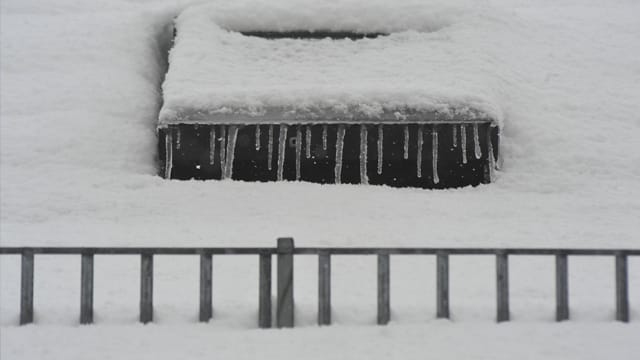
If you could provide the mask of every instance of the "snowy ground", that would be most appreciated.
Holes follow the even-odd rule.
[[[496,56],[497,98],[504,113],[504,167],[493,185],[446,191],[287,183],[255,184],[232,182],[168,182],[154,176],[154,138],[169,22],[190,1],[62,0],[5,0],[0,5],[0,241],[1,245],[273,246],[278,236],[294,236],[298,245],[640,247],[640,185],[640,23],[640,3],[629,0],[496,0],[478,1],[490,9],[498,31],[477,46]],[[445,358],[605,358],[614,350],[618,358],[637,358],[640,309],[640,259],[630,260],[632,324],[613,324],[613,260],[584,258],[570,260],[572,323],[553,325],[553,260],[549,258],[515,258],[511,265],[513,324],[493,324],[495,301],[494,258],[452,258],[452,322],[434,322],[434,259],[392,257],[392,326],[375,328],[375,258],[335,258],[334,263],[334,314],[337,327],[314,329],[317,261],[313,258],[296,260],[297,331],[254,331],[257,306],[257,259],[250,257],[214,259],[214,320],[208,325],[196,325],[197,258],[158,258],[156,262],[156,324],[144,327],[136,324],[139,261],[135,257],[96,258],[96,326],[76,327],[79,293],[79,259],[71,257],[36,257],[36,326],[16,327],[18,314],[19,258],[0,257],[0,358],[143,358],[174,357],[271,358],[291,350],[291,356],[346,358],[421,357],[432,354]]]

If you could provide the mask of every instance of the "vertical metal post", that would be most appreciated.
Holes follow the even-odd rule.
[[[21,288],[20,323],[22,325],[33,322],[33,307],[34,285],[34,252],[26,251],[21,254]]]
[[[561,253],[556,255],[556,321],[569,320],[569,303],[568,280],[568,261],[566,254]]]
[[[199,313],[199,322],[208,322],[212,317],[212,253],[202,253],[200,256],[200,287],[199,302],[200,306]]]
[[[258,326],[261,328],[270,328],[272,323],[271,314],[272,316],[271,289],[272,280],[271,278],[272,272],[271,257],[271,253],[261,253],[259,256],[259,295]]]
[[[390,319],[390,260],[389,254],[378,254],[378,308],[377,323],[380,325],[386,325]]]
[[[449,255],[445,253],[439,252],[437,254],[437,265],[436,263],[437,271],[437,318],[449,318],[450,314],[449,309]]]
[[[509,307],[509,297],[508,274],[508,256],[506,252],[501,251],[496,254],[497,292],[497,322],[509,321],[510,316]]]
[[[318,278],[318,325],[331,325],[331,260],[329,252],[320,252],[318,260],[319,267]]]
[[[141,255],[141,269],[140,292],[140,322],[145,323],[151,322],[153,319],[153,255],[149,253],[145,253]]]
[[[623,254],[617,254],[615,259],[616,287],[616,321],[627,322],[629,321],[629,311],[628,288],[628,268],[627,255]]]
[[[80,324],[91,324],[93,321],[93,298],[94,276],[94,254],[90,253],[83,253],[81,256],[81,288],[80,311]]]
[[[294,242],[293,238],[279,238],[277,245],[278,256],[277,271],[277,289],[278,293],[277,298],[277,312],[276,327],[294,327],[294,304],[293,281],[293,258]]]

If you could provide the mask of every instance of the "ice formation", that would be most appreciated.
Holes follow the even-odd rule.
[[[467,143],[466,138],[466,127],[463,123],[460,127],[461,138],[460,141],[461,146],[462,160],[463,164],[467,164],[467,152],[466,147]]]
[[[478,124],[474,123],[473,125],[473,129],[474,149],[474,154],[476,159],[480,159],[482,155],[479,138],[479,135]]]
[[[229,126],[227,134],[228,134],[226,156],[224,176],[224,179],[231,179],[233,174],[233,166],[235,154],[236,143],[238,131],[238,126],[232,125]]]
[[[417,158],[416,162],[417,172],[417,177],[420,178],[422,177],[422,163],[423,141],[423,125],[419,125],[417,135]]]
[[[308,160],[311,157],[312,143],[312,130],[310,126],[306,126],[305,146],[306,153],[305,155]]]
[[[165,174],[165,178],[167,179],[171,179],[173,160],[173,146],[172,133],[170,130],[166,132],[165,140],[166,158],[165,165],[166,163]]]
[[[368,146],[367,148],[368,133],[366,125],[362,124],[360,127],[360,154],[359,158],[360,164],[360,180],[361,184],[368,184],[367,165],[367,158]]]
[[[261,143],[260,139],[261,133],[260,125],[256,125],[255,134],[255,147],[256,151],[259,151],[261,146]]]
[[[268,170],[270,171],[272,170],[273,150],[273,125],[269,125],[268,132],[268,154],[267,159],[268,165]]]
[[[377,174],[380,175],[382,174],[383,166],[383,147],[384,137],[383,126],[385,126],[381,124],[379,125],[378,126],[378,130],[377,151]]]
[[[438,184],[440,180],[439,181],[438,168],[438,132],[434,125],[434,127],[432,130],[432,164],[433,180],[434,184]]]
[[[489,163],[489,177],[491,182],[495,181],[494,180],[494,172],[496,168],[496,161],[494,155],[493,146],[491,138],[490,131],[487,136],[488,155]]]
[[[301,126],[297,126],[296,128],[295,149],[295,160],[296,176],[295,181],[299,181],[301,177],[301,161],[302,153],[301,155],[302,149],[302,131]]]
[[[216,139],[216,135],[215,126],[211,126],[210,132],[210,136],[209,149],[210,150],[209,155],[209,161],[210,165],[213,165],[215,161],[215,153]]]
[[[322,130],[322,142],[323,150],[327,150],[327,145],[328,129],[328,125],[324,124]]]
[[[279,128],[278,151],[278,158],[277,181],[283,181],[284,177],[284,164],[285,158],[286,142],[287,136],[288,126],[282,123]]]
[[[456,146],[457,148],[457,128],[454,124],[452,127],[452,139],[454,149]]]
[[[224,170],[226,161],[226,126],[222,125],[224,126],[220,126],[220,152],[219,150],[220,158],[220,162],[221,176],[225,175],[224,174]]]
[[[340,184],[341,182],[342,166],[344,145],[345,127],[344,125],[339,125],[337,131],[336,141],[335,158],[335,166],[334,170],[335,178],[335,183]]]
[[[404,158],[405,160],[408,159],[409,151],[409,129],[408,125],[405,125],[404,128]]]

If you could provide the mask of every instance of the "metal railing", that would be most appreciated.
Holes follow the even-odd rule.
[[[0,247],[0,254],[21,254],[20,324],[33,323],[34,256],[42,254],[81,255],[80,308],[80,324],[93,323],[94,255],[139,255],[141,259],[140,284],[140,322],[145,323],[153,321],[153,255],[200,255],[200,278],[199,321],[206,322],[212,318],[212,255],[259,255],[259,266],[258,327],[269,329],[272,325],[272,255],[277,255],[277,298],[275,326],[280,327],[294,327],[293,262],[294,255],[318,255],[318,325],[331,325],[331,257],[335,255],[377,255],[377,324],[386,325],[390,319],[390,255],[431,255],[436,257],[436,317],[441,318],[450,318],[449,293],[449,257],[459,255],[493,255],[496,259],[496,279],[497,283],[496,304],[496,321],[509,321],[509,256],[528,255],[554,256],[556,265],[555,279],[556,291],[556,321],[569,320],[568,256],[604,256],[615,257],[615,277],[616,321],[629,322],[628,256],[640,256],[640,249],[577,249],[555,248],[395,248],[373,247],[295,247],[293,238],[280,238],[275,248],[221,247],[186,247],[182,248],[156,247]]]

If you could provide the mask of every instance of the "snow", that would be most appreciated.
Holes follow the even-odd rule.
[[[2,0],[0,7],[0,245],[130,246],[273,246],[278,236],[293,236],[299,246],[418,246],[621,247],[638,248],[640,208],[640,101],[640,26],[638,1],[554,0],[489,0],[462,9],[453,21],[422,35],[409,32],[401,36],[428,36],[455,52],[470,53],[458,65],[490,61],[492,67],[477,69],[490,81],[473,95],[487,97],[503,112],[500,168],[492,185],[440,191],[349,185],[326,186],[303,183],[246,183],[230,181],[165,181],[155,175],[156,131],[165,54],[170,44],[172,19],[184,10],[189,1],[61,0]],[[260,351],[270,358],[291,351],[291,357],[373,358],[380,357],[503,358],[523,357],[556,359],[635,358],[640,349],[637,337],[640,314],[640,262],[630,258],[629,273],[632,324],[613,323],[613,259],[569,258],[571,322],[554,325],[553,258],[520,258],[510,260],[512,323],[495,325],[495,260],[491,257],[451,257],[453,321],[434,321],[434,258],[391,257],[392,324],[381,329],[375,325],[375,259],[345,256],[332,259],[334,315],[337,326],[316,329],[317,259],[296,259],[296,314],[299,328],[292,331],[257,331],[256,326],[257,294],[257,259],[250,257],[214,257],[214,318],[210,324],[196,325],[198,258],[156,257],[155,301],[157,325],[136,325],[140,259],[129,256],[96,258],[96,326],[77,327],[79,295],[79,258],[67,256],[36,256],[36,325],[18,328],[19,260],[16,256],[0,256],[0,358],[130,358],[197,357],[252,358]],[[454,50],[455,41],[471,41],[464,36],[482,41],[482,46]],[[469,28],[471,23],[482,25],[475,36]],[[464,20],[471,13],[482,14],[475,20]]]
[[[503,64],[497,45],[487,40],[508,31],[510,24],[499,22],[494,8],[480,5],[473,1],[373,0],[366,3],[367,11],[363,13],[361,1],[352,0],[335,3],[283,0],[276,3],[247,1],[215,2],[188,8],[176,20],[177,37],[170,55],[170,68],[163,86],[164,104],[160,116],[160,125],[190,122],[262,122],[267,113],[280,111],[284,115],[275,121],[313,122],[356,117],[381,117],[385,113],[398,113],[400,120],[409,110],[436,111],[438,120],[451,119],[455,113],[501,121],[504,107],[502,83],[498,71]],[[319,30],[390,34],[373,39],[343,40],[268,39],[241,35],[241,31],[260,31]],[[523,37],[515,36],[507,41],[523,41]],[[232,113],[246,116],[230,117]]]

